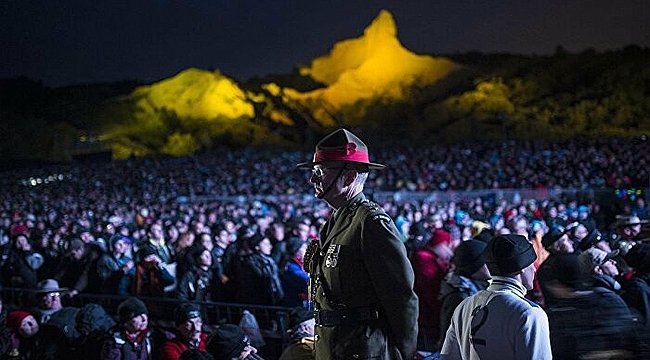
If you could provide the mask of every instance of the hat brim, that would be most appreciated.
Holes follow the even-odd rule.
[[[296,165],[297,168],[312,168],[316,165],[320,165],[324,163],[337,163],[335,162],[344,163],[348,163],[353,164],[358,166],[362,166],[372,170],[377,170],[384,169],[386,165],[371,162],[367,163],[351,161],[311,161],[307,162],[303,162]]]
[[[48,289],[36,290],[36,294],[46,294],[56,292],[66,292],[70,289],[66,288],[59,288],[57,289]]]

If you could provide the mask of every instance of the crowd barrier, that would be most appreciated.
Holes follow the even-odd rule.
[[[267,360],[278,359],[283,348],[289,340],[287,333],[289,308],[283,307],[233,303],[211,302],[193,302],[202,307],[206,318],[204,322],[210,327],[226,323],[239,324],[245,311],[249,312],[255,316],[265,344],[258,349],[261,356]],[[174,308],[183,301],[171,298],[138,297],[147,305],[151,322],[164,328],[173,327]],[[81,307],[86,304],[91,303],[99,304],[112,316],[116,316],[118,304],[126,298],[121,296],[112,295],[80,293],[71,298],[66,296],[61,300],[64,306]],[[34,291],[16,288],[2,288],[1,291],[4,304],[9,308],[32,309],[35,303]]]

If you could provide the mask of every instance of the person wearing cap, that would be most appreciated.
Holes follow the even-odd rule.
[[[314,331],[315,326],[314,313],[306,308],[298,306],[292,308],[289,312],[289,328],[287,332],[291,342],[284,348],[279,360],[310,360],[314,359]]]
[[[558,274],[557,279],[549,288],[558,300],[546,308],[549,321],[553,359],[611,359],[637,358],[638,350],[633,318],[629,309],[620,296],[609,290],[601,287],[594,287],[589,276],[582,269],[580,256],[574,253],[557,255],[555,262]]]
[[[454,310],[463,300],[473,295],[479,291],[487,289],[490,274],[485,261],[484,251],[487,243],[483,241],[470,239],[462,242],[454,251],[450,269],[441,283],[440,287],[439,298],[441,302],[440,319],[440,335],[437,341],[439,348],[444,341],[446,332],[449,327]]]
[[[191,303],[181,303],[174,309],[174,319],[175,327],[174,331],[166,334],[166,339],[162,345],[160,357],[161,360],[177,360],[183,352],[189,349],[197,349],[203,352],[206,352],[206,342],[209,334],[203,331],[203,318],[201,310],[198,305]]]
[[[55,279],[45,279],[37,283],[35,297],[36,303],[36,307],[34,314],[40,325],[47,323],[54,314],[63,308],[61,301],[61,297],[67,292],[68,288],[61,288]]]
[[[440,359],[479,359],[484,360],[495,359],[548,360],[552,359],[548,319],[546,314],[540,306],[525,298],[527,290],[532,289],[535,272],[534,262],[537,257],[532,245],[524,236],[512,234],[494,236],[487,245],[485,251],[486,263],[492,278],[491,284],[485,289],[462,301],[455,310],[441,350]]]
[[[611,291],[620,295],[621,289],[622,291],[621,285],[616,279],[619,275],[619,270],[616,265],[616,260],[613,259],[619,254],[618,249],[609,253],[595,247],[591,247],[580,253],[579,258],[582,272],[589,277],[594,287],[600,287]]]
[[[574,252],[573,242],[571,241],[565,228],[557,226],[550,229],[542,238],[542,245],[549,253],[549,255],[539,266],[536,280],[539,284],[542,294],[536,294],[535,300],[544,306],[552,304],[555,299],[552,292],[549,291],[549,285],[557,280],[558,273],[554,264],[556,255],[570,253]]]
[[[130,294],[133,278],[135,274],[135,265],[133,260],[127,253],[132,243],[129,237],[115,233],[110,239],[110,246],[111,250],[103,255],[97,262],[96,269],[100,282],[101,280],[100,293],[113,294],[125,296]]]
[[[250,340],[241,327],[231,324],[223,324],[210,334],[207,340],[206,349],[207,353],[212,355],[215,360],[263,360],[257,353],[257,349],[250,344]]]
[[[290,256],[290,258],[284,267],[281,276],[282,285],[284,292],[283,306],[291,307],[302,306],[304,301],[308,299],[308,291],[309,275],[304,269],[304,257],[308,243],[296,237],[293,237],[286,241],[285,240],[287,252]]]
[[[625,241],[634,243],[642,232],[642,227],[644,224],[648,224],[649,221],[640,219],[638,216],[633,215],[629,216],[617,216],[617,219],[613,225],[616,231],[619,236],[619,241]]]
[[[413,289],[414,275],[398,230],[393,221],[380,206],[366,198],[362,191],[370,169],[384,169],[384,165],[370,162],[368,148],[364,142],[348,130],[338,128],[317,143],[313,160],[297,164],[301,168],[310,168],[312,172],[309,182],[313,185],[316,198],[324,200],[335,211],[322,227],[319,240],[311,241],[304,261],[311,278],[311,300],[314,304],[316,321],[315,352],[316,359],[353,358],[400,359],[412,358],[415,352],[417,339],[418,299]]]
[[[129,359],[134,360],[149,360],[156,349],[154,350],[153,331],[149,326],[148,310],[143,301],[135,297],[130,297],[121,302],[118,306],[117,311],[117,325],[111,330],[110,335],[103,344],[101,352],[101,359],[106,360],[125,360]]]
[[[15,310],[8,313],[6,320],[6,325],[10,334],[10,344],[5,354],[0,354],[3,359],[10,359],[25,360],[34,358],[37,353],[39,340],[38,334],[40,329],[39,324],[31,313],[21,310]]]

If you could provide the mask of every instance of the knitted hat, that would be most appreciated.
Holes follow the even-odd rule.
[[[263,235],[258,232],[256,232],[256,233],[247,239],[248,244],[250,249],[253,249],[261,243],[265,238]]]
[[[329,134],[317,143],[315,152],[312,161],[299,163],[296,166],[300,168],[311,168],[319,164],[326,162],[342,162],[360,166],[366,169],[381,169],[385,167],[384,165],[370,162],[368,148],[364,142],[350,131],[343,129],[338,129]]]
[[[182,303],[175,308],[174,315],[175,323],[177,326],[182,324],[189,320],[202,317],[201,311],[200,307],[195,304],[191,303]]]
[[[455,250],[453,260],[461,276],[470,276],[480,269],[486,262],[484,251],[487,245],[485,242],[478,240],[472,240],[472,239],[461,242]]]
[[[447,232],[441,229],[436,229],[433,233],[433,234],[428,244],[431,246],[436,246],[445,243],[449,244],[452,242],[451,239],[451,235]]]
[[[126,323],[135,317],[144,314],[148,314],[148,310],[145,304],[139,299],[134,297],[130,297],[123,301],[118,305],[117,311],[118,319],[120,324]]]
[[[555,254],[554,267],[557,281],[561,284],[574,289],[584,289],[587,281],[585,273],[580,266],[580,258],[574,253],[562,254]]]
[[[289,310],[289,328],[293,328],[297,326],[304,321],[309,320],[314,318],[314,312],[303,307],[295,307]]]
[[[146,244],[140,248],[137,253],[138,258],[142,261],[148,256],[151,255],[157,255],[157,253],[156,249],[152,246],[148,244]]]
[[[231,324],[223,324],[218,327],[208,338],[206,342],[206,351],[216,359],[231,359],[234,357],[238,357],[249,343],[249,340],[243,331],[239,326]]]
[[[18,333],[21,326],[23,320],[29,316],[33,316],[29,312],[17,310],[11,312],[7,315],[6,322],[7,326],[15,333]]]
[[[650,273],[650,244],[640,243],[642,244],[637,244],[630,248],[626,255],[623,257],[628,264],[630,266],[639,273]]]
[[[116,242],[121,240],[128,244],[132,244],[132,242],[131,238],[128,237],[120,234],[115,234],[110,237],[110,242],[111,248],[114,248]]]
[[[487,246],[485,251],[486,263],[491,274],[497,276],[503,276],[518,272],[533,263],[537,257],[533,247],[529,241],[524,236],[512,234],[498,235],[491,239]]]
[[[295,237],[293,237],[289,239],[288,238],[286,247],[287,253],[290,257],[291,256],[295,255],[301,247],[307,243],[299,238]]]

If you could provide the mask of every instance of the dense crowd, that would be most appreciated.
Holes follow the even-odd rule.
[[[3,287],[28,289],[44,295],[29,310],[37,324],[46,324],[53,313],[62,308],[60,297],[73,297],[81,293],[163,297],[192,302],[217,301],[292,307],[306,307],[308,275],[301,264],[308,242],[319,236],[319,228],[330,215],[330,207],[313,199],[306,174],[295,169],[295,164],[310,157],[304,153],[280,153],[248,150],[224,151],[184,158],[134,159],[118,162],[54,165],[37,169],[25,168],[3,173],[0,179],[2,194],[0,205],[0,280]],[[640,227],[649,217],[642,191],[615,209],[615,215],[602,212],[602,205],[592,199],[559,198],[510,200],[478,197],[466,202],[388,201],[380,204],[394,219],[413,262],[420,305],[421,348],[433,351],[439,349],[450,314],[445,295],[467,285],[474,290],[485,286],[472,279],[476,256],[455,256],[459,245],[488,240],[491,235],[509,233],[525,235],[536,245],[540,277],[537,287],[527,295],[553,314],[562,314],[553,302],[585,279],[558,278],[571,272],[556,270],[560,266],[571,268],[573,259],[562,261],[545,273],[543,264],[556,253],[588,253],[596,247],[607,255],[600,260],[618,259],[617,290],[636,325],[647,321],[650,310],[640,305],[647,294],[628,286],[641,276],[637,264],[650,263],[650,252],[635,244],[647,236]],[[551,143],[506,143],[495,146],[479,145],[384,150],[373,155],[388,166],[384,171],[371,172],[366,185],[369,191],[436,191],[517,188],[570,188],[593,189],[648,186],[650,153],[646,140],[597,139]],[[571,251],[559,249],[562,243],[570,243]],[[18,326],[11,327],[16,333],[25,318],[21,316]],[[559,283],[562,290],[548,290]],[[459,263],[460,257],[471,264]]]

